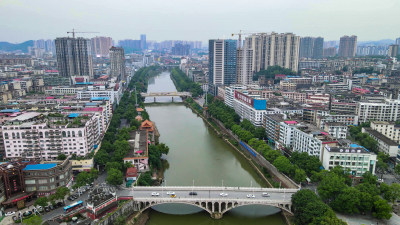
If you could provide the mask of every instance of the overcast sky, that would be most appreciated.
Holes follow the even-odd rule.
[[[240,1],[232,0],[108,0],[0,0],[0,41],[7,41],[15,43],[33,39],[47,39],[65,36],[67,31],[73,28],[82,31],[96,31],[100,34],[84,34],[80,35],[89,38],[95,36],[109,36],[116,40],[127,39],[139,39],[139,35],[143,33],[147,35],[147,40],[197,40],[204,41],[215,38],[230,38],[232,33],[236,33],[242,30],[249,32],[292,32],[301,36],[321,36],[328,40],[337,40],[343,35],[357,35],[360,41],[387,39],[394,39],[400,36],[400,0],[244,0]]]

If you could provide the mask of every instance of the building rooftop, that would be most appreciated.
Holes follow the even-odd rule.
[[[374,136],[382,141],[386,144],[390,146],[397,146],[398,144],[394,141],[377,131],[370,128],[364,128],[366,132]]]
[[[57,166],[57,164],[55,163],[51,163],[49,164],[34,164],[28,165],[22,170],[44,170],[53,168]]]
[[[374,154],[361,147],[332,147],[326,146],[325,149],[326,149],[330,152],[345,153],[352,153],[369,154]]]

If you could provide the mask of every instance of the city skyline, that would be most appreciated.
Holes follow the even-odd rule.
[[[359,37],[359,41],[365,41],[387,39],[394,39],[399,35],[393,34],[391,27],[399,26],[400,22],[396,18],[396,11],[400,6],[400,2],[393,0],[380,1],[379,5],[372,1],[354,1],[350,2],[342,0],[336,1],[328,0],[323,3],[313,0],[300,2],[289,0],[283,2],[261,1],[252,0],[249,4],[255,7],[247,7],[245,12],[242,4],[224,1],[212,1],[212,8],[209,1],[203,1],[196,4],[187,4],[181,0],[170,1],[166,2],[155,0],[133,4],[122,0],[108,4],[102,1],[91,1],[79,2],[79,8],[75,7],[77,1],[60,2],[54,7],[51,1],[44,0],[32,2],[23,0],[17,1],[1,1],[0,20],[11,21],[1,26],[3,31],[0,40],[16,43],[28,40],[45,39],[52,39],[67,36],[66,32],[74,28],[80,31],[95,31],[99,32],[98,36],[108,36],[116,40],[140,38],[140,34],[146,34],[149,40],[201,40],[204,44],[208,39],[225,38],[231,38],[231,33],[236,33],[240,30],[247,32],[276,32],[280,33],[293,32],[300,36],[320,36],[327,40],[337,40],[344,35],[355,35]],[[81,35],[86,38],[92,38],[93,34]],[[387,21],[391,21],[391,26],[385,26]],[[259,18],[254,20],[254,14]],[[187,17],[193,15],[193,20]],[[386,10],[379,10],[382,6]],[[38,26],[38,24],[45,24],[45,26]]]

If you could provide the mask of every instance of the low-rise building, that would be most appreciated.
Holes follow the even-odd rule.
[[[86,203],[86,208],[87,216],[93,220],[101,218],[113,210],[118,207],[118,198],[114,190],[112,192],[110,188],[100,187],[96,187],[89,193],[89,197]]]
[[[324,130],[334,137],[338,139],[345,139],[347,136],[347,132],[348,128],[345,124],[336,122],[327,122],[326,124],[325,122]]]
[[[371,129],[375,130],[382,134],[391,140],[392,140],[400,144],[400,124],[396,124],[395,122],[377,121],[371,121],[370,125],[371,127]]]
[[[145,130],[141,130],[133,131],[130,134],[131,139],[129,140],[128,140],[130,148],[130,149],[126,155],[123,159],[124,163],[129,162],[136,167],[139,172],[145,172],[149,170],[148,153],[148,141],[149,143],[148,135],[148,131],[144,129]]]
[[[233,107],[235,111],[242,119],[246,119],[250,121],[253,125],[258,126],[262,126],[263,120],[263,116],[266,112],[266,100],[264,99],[256,99],[249,97],[249,96],[238,91],[235,91],[235,97],[233,103]]]
[[[383,152],[387,154],[391,157],[397,157],[397,155],[399,151],[398,144],[394,141],[390,139],[381,133],[377,131],[370,128],[362,128],[362,132],[365,133],[366,133],[371,137],[378,142],[378,147],[379,151]]]
[[[65,161],[44,162],[37,164],[28,164],[23,170],[24,177],[24,181],[26,188],[26,192],[35,192],[37,196],[49,195],[54,194],[57,188],[60,187],[65,186],[69,187],[72,182],[72,165],[68,157]]]
[[[317,116],[316,123],[318,128],[319,127],[320,129],[324,129],[326,123],[331,123],[329,122],[337,123],[341,123],[347,126],[354,125],[358,125],[358,116],[354,115],[350,115],[336,114],[335,115],[329,114],[331,115],[321,116]]]
[[[323,150],[323,154],[321,154],[321,161],[324,168],[330,170],[337,166],[342,166],[345,170],[349,169],[352,176],[358,177],[362,177],[363,174],[368,171],[375,175],[376,164],[377,160],[377,155],[373,153],[368,151],[362,147],[358,147],[354,148],[350,147],[334,147],[326,146]]]

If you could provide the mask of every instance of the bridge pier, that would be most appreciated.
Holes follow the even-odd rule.
[[[216,219],[222,219],[223,214],[221,213],[215,213],[217,212],[213,213],[209,216],[211,216],[211,218]]]
[[[174,97],[172,95],[172,102],[174,102]]]
[[[154,104],[156,101],[156,97],[154,97]]]

